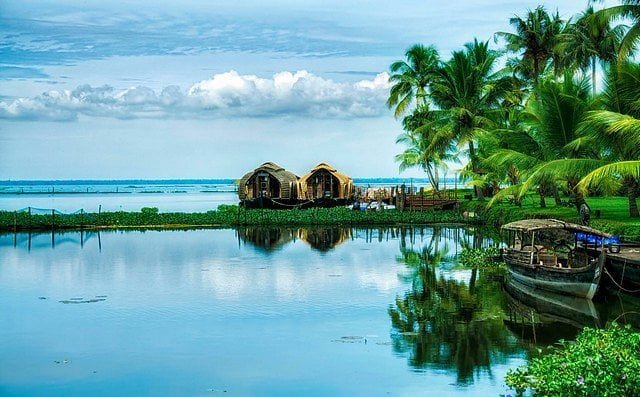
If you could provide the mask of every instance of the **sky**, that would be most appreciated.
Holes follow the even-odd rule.
[[[491,41],[495,31],[510,31],[509,18],[542,4],[568,18],[585,9],[588,0],[530,1],[483,0],[435,1],[328,0],[324,1],[195,1],[1,0],[0,9],[0,180],[41,179],[126,179],[235,178],[269,160],[301,176],[319,162],[326,161],[353,177],[425,177],[419,169],[399,173],[394,156],[404,148],[394,142],[403,129],[385,104],[389,88],[387,67],[415,43],[434,44],[443,58],[474,38]],[[450,174],[462,165],[451,164]]]

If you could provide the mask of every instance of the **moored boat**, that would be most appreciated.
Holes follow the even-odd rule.
[[[606,251],[604,247],[604,239],[612,237],[609,234],[589,227],[553,219],[532,219],[517,221],[505,225],[501,228],[508,232],[508,246],[503,250],[504,259],[507,264],[510,277],[514,280],[531,287],[566,295],[570,295],[588,299],[592,299],[598,290],[606,258]]]

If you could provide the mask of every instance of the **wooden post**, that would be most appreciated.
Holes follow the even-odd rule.
[[[534,246],[535,240],[535,231],[532,232],[531,247],[531,251],[532,249],[530,256],[530,264],[533,265],[533,261],[535,250],[535,244]]]
[[[51,230],[53,230],[55,226],[55,209],[52,209],[51,212],[52,216],[51,223]]]
[[[81,218],[80,223],[81,231],[84,225],[84,211],[82,208],[80,211]]]
[[[17,211],[14,211],[14,233],[17,232]]]
[[[28,207],[28,228],[30,229],[32,228],[31,211],[31,207]]]
[[[98,216],[98,226],[101,226],[101,205],[99,205]]]

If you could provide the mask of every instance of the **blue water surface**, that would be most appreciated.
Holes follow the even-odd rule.
[[[480,276],[469,289],[473,272],[455,265],[455,254],[474,237],[460,228],[405,230],[393,229],[220,229],[177,231],[115,231],[86,233],[0,234],[0,396],[345,396],[496,395],[507,392],[503,382],[507,369],[526,363],[528,345],[503,325],[501,286]],[[427,283],[412,255],[433,258],[439,253],[433,286],[478,302],[472,320],[451,305],[408,331],[404,315],[394,322],[392,313],[404,310],[399,301],[415,302]]]

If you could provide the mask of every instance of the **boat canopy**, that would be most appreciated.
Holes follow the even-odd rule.
[[[581,232],[596,236],[607,238],[612,238],[611,234],[590,227],[554,219],[527,219],[513,222],[503,225],[501,229],[526,232],[530,232],[542,230],[556,229],[560,229],[575,232]]]

